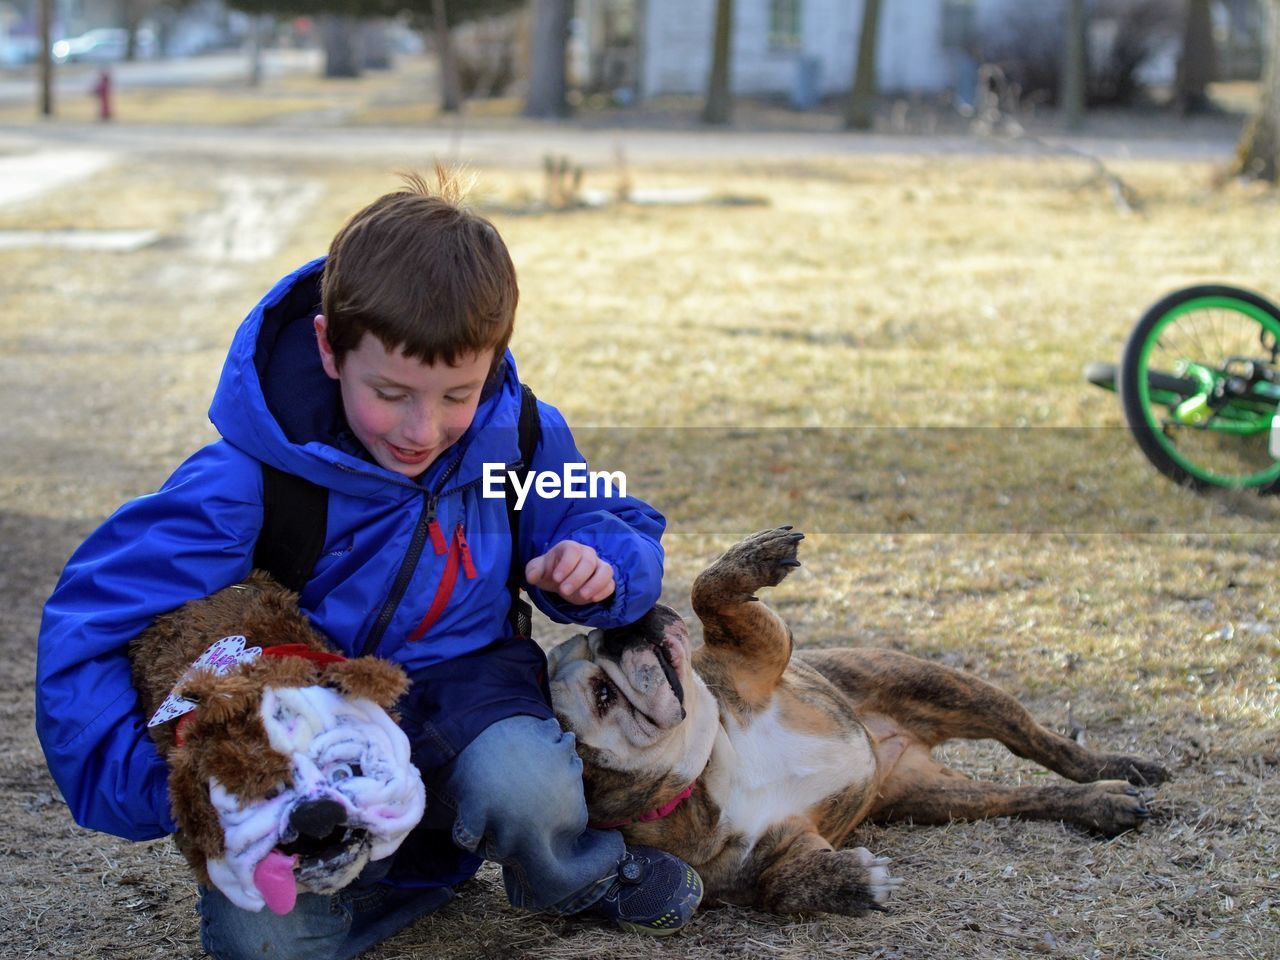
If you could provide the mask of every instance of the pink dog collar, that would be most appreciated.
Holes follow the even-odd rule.
[[[697,785],[696,781],[688,786],[667,803],[653,810],[649,811],[634,818],[605,822],[589,822],[588,827],[595,829],[615,829],[642,822],[650,822],[662,819],[668,816],[686,799],[692,795]]]

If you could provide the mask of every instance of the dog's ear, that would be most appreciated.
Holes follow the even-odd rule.
[[[169,785],[171,809],[179,829],[178,847],[201,882],[208,884],[207,860],[221,856],[225,849],[223,829],[209,796],[208,778],[201,775],[198,764],[189,750],[179,749],[169,757],[170,769]]]
[[[554,678],[557,674],[562,664],[579,659],[589,659],[589,651],[588,634],[577,634],[557,645],[547,653],[548,669],[548,676]]]
[[[390,709],[408,688],[408,679],[403,670],[391,662],[370,656],[366,656],[326,665],[322,674],[324,681],[348,696],[367,699],[386,709]]]
[[[655,608],[655,612],[660,610],[665,614],[660,620],[663,639],[677,639],[684,640],[688,638],[688,629],[684,620],[676,611],[666,607]]]

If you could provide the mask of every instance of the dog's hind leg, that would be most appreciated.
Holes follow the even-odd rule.
[[[790,823],[775,827],[758,841],[752,855],[755,871],[756,906],[766,911],[783,914],[804,914],[822,912],[849,915],[880,909],[899,881],[890,877],[887,858],[878,858],[864,848],[835,849],[817,833]]]
[[[692,588],[692,606],[703,625],[705,643],[752,659],[750,673],[757,682],[771,687],[789,662],[792,646],[791,632],[784,622],[754,595],[759,589],[779,584],[800,562],[796,559],[797,545],[804,536],[788,527],[780,527],[755,534],[734,545],[697,577]]]
[[[879,822],[908,820],[920,824],[945,824],[955,820],[974,820],[1005,816],[1042,820],[1060,820],[1108,837],[1136,828],[1150,816],[1139,790],[1123,780],[1108,780],[1089,783],[1054,782],[1032,786],[1014,786],[975,781],[935,761],[924,747],[909,747],[880,789],[880,795],[868,817]]]
[[[806,652],[802,657],[849,697],[860,716],[882,714],[929,748],[951,739],[996,739],[1014,753],[1078,782],[1122,779],[1139,786],[1155,786],[1170,778],[1161,763],[1123,754],[1093,751],[1040,725],[1015,698],[972,674],[893,651],[864,649],[840,649]]]

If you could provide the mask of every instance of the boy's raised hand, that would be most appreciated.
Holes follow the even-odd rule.
[[[530,560],[526,566],[525,575],[529,586],[556,593],[566,602],[576,606],[604,601],[613,594],[615,586],[612,566],[600,558],[592,547],[570,540],[566,540],[556,544],[544,554]]]

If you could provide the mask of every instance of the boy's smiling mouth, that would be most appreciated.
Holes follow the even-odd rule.
[[[399,462],[409,465],[421,465],[431,457],[431,448],[415,449],[402,447],[394,444],[389,441],[383,441],[393,456]]]

